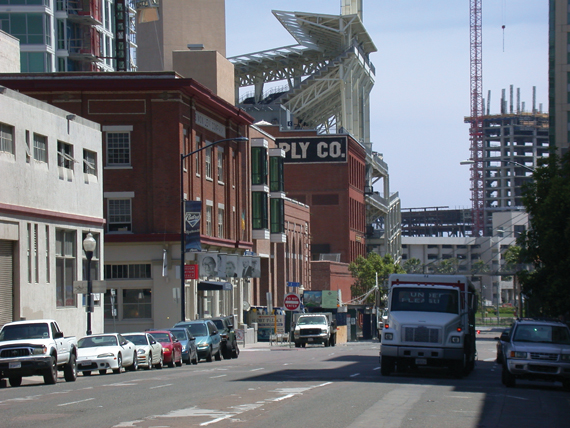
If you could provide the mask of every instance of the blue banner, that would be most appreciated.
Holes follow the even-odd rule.
[[[185,231],[184,229],[185,237],[185,252],[201,251],[200,230],[202,203],[201,201],[185,201],[185,212],[184,219]]]

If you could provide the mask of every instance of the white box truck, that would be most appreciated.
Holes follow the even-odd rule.
[[[427,366],[451,368],[458,377],[466,375],[474,368],[476,353],[475,313],[477,308],[477,297],[475,289],[466,276],[453,275],[394,274],[389,276],[388,305],[388,316],[381,334],[381,344],[380,359],[382,375],[388,375],[394,371]]]

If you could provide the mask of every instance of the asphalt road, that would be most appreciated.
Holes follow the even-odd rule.
[[[346,344],[328,348],[321,347],[291,348],[284,346],[261,346],[244,348],[237,359],[157,370],[79,377],[76,382],[66,383],[61,377],[56,385],[43,385],[40,378],[25,378],[23,386],[17,388],[5,387],[0,389],[0,427],[125,427],[142,428],[207,426],[216,428],[319,427],[335,428],[408,427],[541,427],[568,427],[570,418],[570,393],[562,390],[561,384],[519,381],[516,388],[505,388],[500,381],[500,368],[494,361],[496,332],[480,334],[478,341],[478,360],[475,371],[464,379],[456,379],[446,370],[425,370],[381,377],[378,360],[379,346],[377,341]]]

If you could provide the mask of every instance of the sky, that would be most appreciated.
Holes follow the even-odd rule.
[[[470,115],[470,55],[469,0],[363,0],[363,22],[378,51],[369,56],[376,69],[375,84],[370,96],[371,124],[371,139],[375,151],[382,154],[389,168],[390,193],[398,192],[403,208],[438,207],[471,208],[470,176],[469,167],[460,165],[460,161],[470,158],[469,125],[464,123],[464,118]],[[527,112],[532,108],[532,88],[536,85],[536,107],[548,112],[548,2],[544,0],[482,0],[482,20],[483,98],[491,91],[490,114],[500,114],[501,91],[505,88],[508,100],[510,85],[514,86],[514,101],[518,87]],[[227,57],[291,45],[297,43],[273,15],[272,10],[308,12],[339,15],[341,0],[226,0],[226,23]]]

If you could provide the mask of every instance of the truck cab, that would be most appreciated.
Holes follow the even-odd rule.
[[[387,375],[396,370],[428,366],[451,368],[457,376],[466,375],[473,369],[476,351],[475,346],[475,313],[477,306],[477,300],[474,288],[466,276],[456,275],[436,275],[394,274],[389,277],[388,316],[381,334],[381,349],[380,358],[382,375]]]

